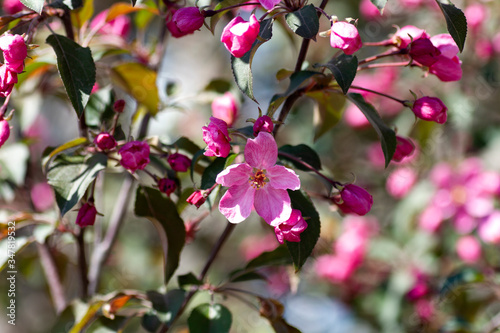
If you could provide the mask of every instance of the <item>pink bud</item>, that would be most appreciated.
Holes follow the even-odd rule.
[[[357,29],[353,24],[346,22],[337,21],[332,24],[330,31],[331,31],[330,38],[330,43],[333,48],[338,48],[342,50],[345,54],[350,55],[354,53],[359,50],[362,46],[362,42]]]
[[[167,160],[170,165],[174,171],[182,172],[186,172],[188,170],[191,165],[191,159],[184,155],[179,153],[173,153],[168,156]]]
[[[354,213],[362,216],[366,214],[370,211],[373,204],[373,197],[364,189],[356,185],[352,184],[346,184],[340,192],[340,198],[334,198],[334,201],[340,209],[343,212],[347,214],[350,213]]]
[[[122,146],[118,152],[121,156],[120,164],[125,168],[129,170],[133,173],[137,170],[143,170],[147,165],[150,161],[149,157],[150,151],[150,147],[146,142],[142,141],[131,141]]]
[[[168,20],[166,24],[168,29],[171,33],[173,37],[178,38],[190,34],[194,33],[194,31],[198,30],[203,26],[204,20],[204,16],[200,11],[198,7],[184,7],[174,11],[172,16],[170,20]]]
[[[481,27],[484,21],[486,20],[488,12],[487,8],[483,4],[479,3],[473,3],[465,8],[464,13],[467,19],[467,24],[472,30],[477,32]]]
[[[6,97],[11,93],[14,86],[18,81],[17,74],[17,73],[10,71],[6,65],[5,64],[0,66],[0,97]]]
[[[496,244],[500,244],[500,211],[496,210],[480,225],[479,230],[479,236],[484,242]]]
[[[168,178],[163,178],[158,180],[157,184],[160,191],[168,196],[170,196],[170,194],[174,192],[177,186],[176,181]]]
[[[428,67],[432,65],[438,61],[437,57],[442,53],[435,47],[429,39],[425,38],[421,38],[414,41],[410,44],[410,49],[409,54],[412,59],[417,62],[423,65]]]
[[[393,156],[392,160],[397,162],[401,162],[405,159],[409,157],[413,154],[415,150],[415,146],[411,140],[400,136],[396,136],[397,143],[395,152]]]
[[[24,5],[19,1],[21,0],[3,0],[2,9],[3,7],[4,12],[10,15],[16,14],[24,9]]]
[[[43,183],[38,183],[33,186],[30,192],[31,199],[34,207],[36,211],[42,212],[52,207],[55,202],[55,198],[53,189],[45,182],[41,182]]]
[[[230,139],[227,127],[227,123],[220,119],[211,116],[209,126],[202,126],[203,135],[203,139],[207,146],[204,156],[208,156],[227,157],[231,149],[230,142],[229,144]]]
[[[409,25],[403,27],[397,31],[392,39],[395,44],[398,44],[400,49],[404,49],[413,41],[423,38],[428,38],[430,37],[425,31],[414,26]]]
[[[417,179],[417,174],[412,168],[408,168],[399,168],[393,171],[389,176],[386,183],[386,188],[389,194],[395,198],[400,199],[406,196],[413,187]]]
[[[434,121],[440,124],[446,123],[447,118],[447,108],[444,104],[439,98],[433,97],[429,97],[425,96],[416,100],[413,104],[412,110],[418,118],[429,121]]]
[[[225,94],[214,99],[211,105],[213,117],[224,120],[230,128],[238,114],[238,106],[236,100],[231,92],[226,92]]]
[[[280,244],[283,244],[285,240],[291,242],[300,242],[300,234],[307,228],[307,224],[302,215],[301,211],[296,209],[292,209],[291,217],[288,220],[281,223],[275,227],[275,234],[277,239]]]
[[[7,141],[10,135],[10,129],[9,124],[5,119],[1,119],[3,120],[0,120],[0,147]]]
[[[114,111],[118,113],[122,113],[125,107],[125,101],[123,99],[119,99],[114,102],[113,107]]]
[[[206,199],[202,191],[201,190],[197,190],[190,195],[187,200],[186,200],[189,204],[194,205],[198,208],[206,201]]]
[[[464,236],[459,239],[456,244],[456,249],[457,253],[461,260],[467,263],[474,263],[478,261],[481,256],[481,246],[478,240],[473,236]]]
[[[381,17],[382,16],[378,8],[369,0],[362,0],[359,6],[360,6],[359,9],[360,13],[365,19],[370,20],[374,20]]]
[[[237,58],[241,58],[250,50],[258,35],[260,28],[260,24],[255,15],[253,13],[248,22],[239,16],[236,17],[228,23],[223,30],[221,38],[221,41],[233,56]]]
[[[8,33],[0,36],[0,48],[3,52],[5,64],[9,70],[17,73],[21,73],[24,68],[24,61],[27,56],[27,47],[25,43],[24,38],[20,35],[13,35]]]
[[[102,151],[108,151],[113,149],[117,146],[117,142],[111,134],[107,132],[101,132],[95,137],[94,142],[98,148]]]
[[[418,280],[415,284],[409,292],[408,290],[407,296],[409,299],[413,301],[421,298],[426,295],[429,291],[429,287],[428,287],[426,282],[421,280]]]
[[[255,137],[257,136],[259,132],[263,131],[265,132],[272,133],[274,128],[274,124],[272,120],[269,116],[265,115],[260,117],[259,117],[254,124],[253,129],[253,133]]]
[[[94,225],[97,213],[97,211],[93,203],[86,203],[81,206],[76,219],[76,224],[82,228],[86,227],[87,226]]]

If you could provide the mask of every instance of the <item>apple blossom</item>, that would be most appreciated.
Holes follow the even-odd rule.
[[[17,73],[21,73],[24,68],[24,61],[27,56],[27,47],[25,43],[24,38],[20,35],[13,35],[8,33],[0,36],[0,48],[3,52],[3,54],[5,65],[11,71]]]
[[[3,0],[2,7],[2,8],[6,14],[12,15],[17,13],[21,11],[25,8],[23,4],[22,4],[20,0]]]
[[[429,67],[429,72],[437,76],[440,80],[444,82],[457,81],[461,79],[462,73],[461,62],[457,56],[459,49],[452,37],[448,34],[440,34],[430,38],[432,44],[442,53],[436,57],[437,61]]]
[[[267,10],[270,10],[282,0],[259,0],[260,4]]]
[[[245,21],[241,16],[237,16],[224,27],[221,37],[221,41],[232,55],[237,58],[243,57],[251,48],[259,33],[260,28],[260,24],[254,13],[250,17],[249,21]]]
[[[425,38],[421,38],[413,41],[410,45],[409,56],[415,61],[423,65],[428,67],[434,64],[438,61],[438,57],[441,53],[438,48],[433,45],[430,39]]]
[[[487,243],[500,244],[500,211],[496,210],[485,219],[479,227],[479,235],[482,240]]]
[[[396,162],[400,162],[414,154],[415,149],[415,145],[409,138],[405,138],[400,136],[396,136],[397,143],[396,144],[396,149],[392,158],[392,160]]]
[[[179,172],[186,172],[189,168],[191,164],[191,159],[184,155],[179,153],[173,153],[168,156],[167,160],[172,169]]]
[[[421,38],[428,38],[430,37],[425,30],[417,28],[416,26],[408,25],[398,30],[393,36],[392,40],[400,49],[404,49],[413,42]]]
[[[99,33],[106,35],[110,35],[119,36],[123,38],[127,37],[130,31],[131,27],[130,18],[125,15],[121,15],[107,22],[106,21],[107,15],[108,17],[109,10],[104,10],[94,17],[90,24],[90,29],[95,29],[100,26]]]
[[[202,126],[203,135],[203,139],[207,146],[206,150],[203,154],[206,156],[228,157],[231,147],[229,141],[231,141],[228,131],[226,122],[220,119],[211,116],[209,126]]]
[[[263,115],[256,120],[253,127],[253,132],[254,136],[257,136],[259,132],[263,131],[265,132],[272,133],[274,128],[274,124],[272,120],[269,116],[265,115]]]
[[[238,106],[236,100],[234,96],[231,92],[226,92],[225,94],[214,99],[211,105],[212,113],[215,118],[221,119],[225,121],[229,127],[233,124],[238,114]]]
[[[386,183],[386,188],[389,194],[395,198],[398,199],[405,197],[414,185],[417,179],[417,175],[414,169],[407,167],[399,168],[393,171],[389,176]]]
[[[460,259],[467,263],[474,263],[478,261],[481,257],[481,246],[478,240],[474,236],[468,235],[469,236],[464,236],[459,239],[456,244],[456,250],[458,255]]]
[[[55,197],[54,192],[52,188],[49,184],[45,182],[41,182],[34,185],[31,189],[30,194],[31,200],[36,211],[42,212],[50,208],[54,205],[55,201]]]
[[[142,141],[131,141],[122,146],[118,152],[121,156],[120,164],[125,168],[129,170],[133,173],[137,170],[143,170],[147,165],[150,161],[149,157],[150,151],[150,147],[146,142]]]
[[[354,53],[359,50],[362,46],[362,42],[357,29],[353,24],[347,22],[337,21],[332,24],[330,31],[330,43],[333,48],[338,48],[342,50],[345,54],[350,55]]]
[[[291,204],[287,189],[296,190],[300,188],[300,179],[291,169],[276,164],[278,152],[277,145],[272,134],[261,131],[255,139],[248,139],[244,153],[246,163],[233,164],[217,175],[216,182],[228,188],[219,204],[219,211],[232,223],[239,223],[246,219],[254,208],[259,215],[269,224],[275,227],[289,219],[292,212]]]

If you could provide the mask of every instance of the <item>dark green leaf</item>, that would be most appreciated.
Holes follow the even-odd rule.
[[[64,9],[73,10],[79,8],[83,6],[83,4],[82,0],[57,0],[50,3],[50,7],[56,8],[60,8]]]
[[[196,144],[192,141],[186,137],[182,136],[184,137],[181,137],[172,144],[168,146],[175,149],[180,149],[188,152],[192,154],[194,154],[198,152],[201,148]]]
[[[292,204],[292,208],[300,210],[304,219],[305,219],[308,225],[305,231],[300,234],[300,242],[285,242],[293,259],[294,265],[297,271],[302,267],[307,259],[311,254],[319,238],[320,232],[320,217],[306,193],[299,190],[295,191],[288,190]]]
[[[137,2],[137,0],[131,0],[132,7],[133,6],[135,6]]]
[[[438,0],[436,0],[445,18],[447,24],[447,28],[450,34],[453,38],[462,53],[464,47],[467,33],[467,22],[465,14],[458,8],[456,7],[450,2],[450,4],[446,4],[442,3]]]
[[[68,38],[61,35],[53,34],[46,39],[47,43],[52,46],[56,54],[57,58],[58,69],[68,96],[79,118],[83,113],[91,92],[96,80],[96,70],[94,61],[89,47],[84,48]]]
[[[396,136],[395,132],[386,125],[382,120],[377,112],[373,106],[365,101],[362,95],[355,93],[350,93],[346,96],[348,96],[349,100],[355,104],[363,113],[369,121],[379,136],[384,154],[385,160],[385,167],[388,166],[392,158],[396,148]]]
[[[321,73],[312,71],[301,71],[295,72],[290,76],[290,84],[288,88],[285,92],[281,94],[277,94],[272,97],[268,110],[268,113],[273,112],[278,109],[281,104],[285,101],[285,99],[295,92],[309,79],[315,75],[322,75]]]
[[[201,184],[200,189],[204,190],[212,187],[216,182],[216,178],[218,174],[224,170],[226,166],[228,161],[233,161],[237,154],[230,154],[227,158],[217,157],[205,170],[202,176]]]
[[[98,173],[106,167],[107,163],[107,156],[103,154],[99,153],[87,158],[80,156],[71,157],[63,155],[60,155],[54,159],[52,163],[50,163],[47,175],[48,182],[54,190],[56,195],[56,200],[62,216],[74,207],[82,198],[91,182],[95,179]]]
[[[234,272],[231,275],[230,281],[235,283],[238,282],[242,282],[256,280],[263,280],[267,279],[261,274],[255,272],[251,272],[241,273],[241,270]]]
[[[358,61],[357,57],[354,55],[347,55],[343,53],[326,64],[319,66],[326,67],[331,71],[340,87],[346,95],[357,73]]]
[[[29,8],[40,14],[41,14],[44,4],[44,0],[20,0],[20,2]]]
[[[465,267],[461,269],[448,276],[440,290],[440,297],[447,297],[448,293],[452,293],[458,288],[463,287],[466,285],[483,281],[484,277],[483,273],[474,268],[470,267]]]
[[[229,333],[232,321],[232,317],[231,313],[227,308],[220,304],[201,304],[192,311],[188,319],[189,333]]]
[[[193,286],[198,286],[203,284],[203,282],[198,279],[193,273],[189,273],[187,274],[178,276],[178,283],[180,287],[180,288],[185,289],[188,287]]]
[[[165,294],[160,293],[156,291],[147,291],[146,295],[148,299],[152,302],[153,309],[161,313],[170,314],[171,318],[175,317],[185,299],[185,291],[181,289],[173,289]]]
[[[231,83],[228,81],[224,79],[215,79],[211,81],[210,81],[208,85],[203,89],[206,91],[214,91],[220,94],[223,94],[231,89]]]
[[[272,19],[266,19],[260,23],[260,29],[259,36],[252,46],[251,50],[246,53],[243,57],[237,58],[231,55],[231,65],[234,78],[236,83],[240,90],[252,100],[256,101],[253,94],[253,81],[251,69],[253,58],[258,48],[272,37]]]
[[[160,234],[161,239],[164,252],[165,275],[164,280],[166,285],[179,265],[180,254],[185,243],[186,232],[183,220],[179,216],[175,203],[169,198],[162,195],[161,192],[153,188],[139,187],[137,191],[135,205],[135,214],[141,217],[145,217],[152,221]]]
[[[387,0],[371,0],[371,1],[379,10],[382,15],[383,11],[383,10],[387,2]]]
[[[206,157],[204,155],[205,149],[200,149],[198,152],[194,153],[192,158],[191,161],[190,173],[191,181],[195,182],[194,181],[194,175],[195,169],[198,173],[200,165],[197,164],[198,160],[199,160]],[[201,170],[204,174],[205,169]]]
[[[318,33],[319,29],[319,18],[314,5],[310,4],[310,5],[305,6],[298,10],[291,13],[285,14],[286,21],[289,27],[298,35],[304,38],[309,39],[314,39]]]
[[[145,313],[142,318],[141,322],[141,326],[147,331],[152,333],[157,331],[161,325],[162,323],[158,317],[152,312],[148,313]]]
[[[266,266],[270,266],[287,265],[292,263],[292,260],[288,251],[285,246],[278,246],[275,250],[263,253],[249,262],[244,269],[257,268]]]
[[[313,171],[309,168],[305,167],[302,163],[298,162],[286,155],[287,154],[291,155],[308,164],[317,170],[321,170],[321,162],[319,157],[313,149],[308,146],[304,144],[300,144],[295,146],[285,145],[279,148],[278,153],[279,157],[287,160],[291,162],[297,169],[305,171]]]
[[[335,126],[341,120],[344,109],[346,99],[344,95],[330,90],[324,89],[326,90],[311,91],[306,93],[306,96],[312,98],[317,103],[314,111],[314,142]]]

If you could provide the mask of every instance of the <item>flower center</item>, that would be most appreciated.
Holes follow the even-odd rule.
[[[259,189],[261,188],[269,181],[265,174],[266,173],[262,170],[255,170],[255,171],[254,175],[250,177],[249,181],[252,186],[257,189]]]

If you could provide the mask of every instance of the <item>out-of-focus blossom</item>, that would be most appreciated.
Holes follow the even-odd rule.
[[[441,209],[430,203],[420,215],[418,219],[420,228],[430,233],[435,233],[443,221],[443,214]]]
[[[434,305],[432,301],[428,299],[424,298],[422,298],[417,301],[415,305],[415,309],[417,314],[421,320],[426,321],[430,321],[431,319],[434,315],[436,310]]]
[[[486,20],[488,15],[488,11],[484,4],[476,2],[471,4],[464,9],[464,13],[467,19],[467,24],[470,29],[474,32],[479,32],[483,24]]]
[[[265,132],[272,133],[274,128],[274,125],[272,120],[269,116],[265,115],[263,115],[256,120],[253,127],[253,132],[254,136],[257,136],[259,132],[263,131]]]
[[[412,156],[415,151],[415,144],[409,138],[405,138],[400,136],[396,136],[397,143],[396,145],[396,149],[392,158],[393,161],[400,162]]]
[[[167,160],[169,164],[174,171],[181,172],[186,172],[189,168],[191,165],[191,159],[188,157],[182,154],[178,153],[173,153],[168,156]]]
[[[108,151],[114,149],[117,145],[117,143],[115,139],[110,133],[106,132],[101,132],[95,137],[94,142],[99,149],[103,151]]]
[[[164,193],[168,196],[174,192],[177,187],[175,180],[167,178],[162,178],[157,181],[157,183],[158,189],[163,193]]]
[[[329,280],[333,283],[345,282],[354,272],[356,268],[356,264],[348,257],[344,257],[333,255],[324,255],[319,257],[316,261],[315,266],[315,271],[318,277]]]
[[[340,195],[335,197],[334,196],[334,201],[342,212],[347,213],[354,213],[358,215],[365,215],[370,211],[373,204],[373,197],[363,188],[353,184],[346,184],[340,191]]]
[[[186,35],[191,34],[198,30],[203,26],[204,20],[204,16],[200,11],[198,7],[185,7],[174,10],[171,16],[167,21],[166,25],[168,29],[171,33],[173,37],[177,38],[182,37]]]
[[[150,151],[150,147],[146,142],[142,141],[131,141],[122,146],[118,152],[121,156],[120,164],[125,168],[129,170],[133,173],[137,170],[142,170],[148,165],[150,161],[149,157]]]
[[[330,31],[330,43],[333,48],[337,48],[343,50],[344,54],[350,55],[354,53],[359,50],[362,46],[362,42],[359,33],[357,29],[353,24],[346,22],[341,21],[337,21],[332,24]]]
[[[494,47],[491,41],[487,39],[483,38],[477,40],[474,45],[474,50],[477,57],[481,59],[486,61],[493,57],[494,53]]]
[[[438,98],[425,96],[418,99],[414,102],[411,108],[415,115],[419,118],[429,121],[434,121],[440,124],[446,123],[447,117],[447,108],[445,104]]]
[[[241,57],[250,50],[259,33],[260,28],[260,24],[254,13],[250,17],[249,21],[245,21],[241,16],[237,16],[226,25],[222,32],[221,41],[232,55],[237,58]]]
[[[417,175],[414,169],[407,167],[403,167],[395,170],[390,174],[387,180],[386,184],[386,188],[389,194],[395,198],[400,199],[406,196],[413,187],[417,179]]]
[[[249,235],[245,237],[241,244],[240,249],[246,261],[249,261],[257,257],[263,253],[272,251],[277,248],[279,244],[276,241],[275,235],[269,234],[264,236],[256,235]]]
[[[190,195],[186,201],[190,204],[191,204],[197,207],[198,209],[206,200],[206,198],[203,192],[203,191],[198,190],[196,191],[195,191]]]
[[[261,131],[255,139],[248,139],[244,150],[245,163],[233,164],[217,175],[216,182],[228,188],[219,204],[219,210],[231,223],[240,223],[249,216],[253,208],[269,225],[276,226],[289,219],[292,212],[291,204],[287,189],[296,190],[300,188],[300,180],[293,170],[276,164],[278,152],[274,137],[269,133]]]
[[[34,185],[31,189],[30,194],[33,205],[36,211],[42,212],[54,206],[55,201],[55,197],[53,189],[45,182],[41,182],[43,183],[38,183]]]
[[[456,250],[458,255],[460,259],[467,263],[474,263],[478,261],[481,257],[481,246],[478,240],[473,236],[464,236],[459,239],[456,244]]]
[[[365,19],[369,20],[373,20],[381,17],[381,14],[379,10],[371,1],[372,0],[362,0],[359,7],[360,13]]]
[[[97,213],[96,207],[95,207],[93,203],[86,203],[81,206],[81,207],[78,212],[76,220],[76,224],[82,228],[86,227],[87,226],[94,225]]]
[[[211,116],[209,126],[202,126],[203,135],[203,139],[207,146],[206,150],[203,154],[206,156],[228,157],[231,147],[229,141],[231,141],[229,136],[228,127],[226,122],[220,119]]]
[[[3,0],[2,7],[4,12],[10,15],[16,14],[24,9],[24,5],[19,1],[21,0]]]
[[[302,216],[301,211],[293,208],[289,219],[281,223],[275,227],[275,234],[277,239],[279,243],[283,244],[285,240],[291,242],[300,242],[300,234],[307,228],[307,224]]]
[[[484,242],[496,244],[500,244],[500,211],[496,210],[480,225],[479,230],[479,236]]]
[[[226,122],[227,126],[231,127],[235,120],[238,114],[238,105],[236,100],[234,96],[231,92],[226,92],[225,94],[214,99],[211,105],[212,111],[212,115],[216,118],[220,119]]]
[[[259,0],[260,4],[267,10],[270,10],[282,0]]]
[[[107,22],[106,21],[107,15],[108,17],[109,10],[105,10],[100,13],[94,17],[90,24],[90,28],[94,29],[101,26],[98,32],[104,35],[108,35],[119,36],[123,38],[127,38],[131,28],[131,23],[129,17],[125,15],[121,15]]]

